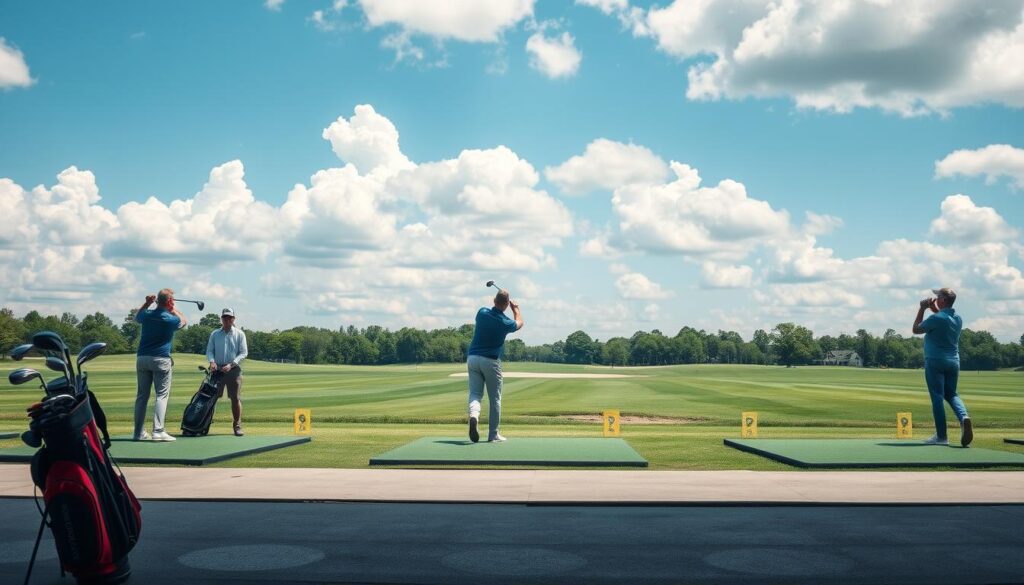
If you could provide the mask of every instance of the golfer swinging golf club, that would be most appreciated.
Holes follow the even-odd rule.
[[[966,447],[973,441],[973,426],[966,407],[956,390],[960,368],[958,343],[962,327],[962,319],[952,307],[958,297],[952,288],[933,289],[937,297],[922,299],[912,329],[914,334],[924,334],[925,376],[931,400],[936,433],[924,443],[935,445],[948,445],[947,429],[944,402],[949,402],[961,425],[961,446]],[[924,319],[924,311],[929,308],[934,314]]]
[[[500,442],[506,440],[499,432],[501,404],[502,378],[501,360],[506,336],[522,328],[524,323],[518,305],[510,300],[508,291],[500,289],[494,298],[494,307],[481,307],[476,315],[474,333],[471,343],[467,351],[467,361],[469,392],[468,400],[469,420],[469,437],[475,443],[480,440],[478,427],[481,406],[485,385],[489,399],[488,441]],[[514,320],[507,317],[504,312],[509,307],[512,311]]]

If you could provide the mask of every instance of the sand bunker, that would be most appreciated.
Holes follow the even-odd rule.
[[[618,374],[580,373],[549,373],[527,372],[503,372],[503,378],[535,378],[558,379],[605,379],[624,378],[647,377],[645,376]],[[452,373],[449,377],[464,378],[468,376],[468,372]]]

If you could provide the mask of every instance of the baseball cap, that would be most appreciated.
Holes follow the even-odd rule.
[[[229,316],[233,317],[235,316],[234,311],[230,308],[224,308],[222,311],[221,316]]]
[[[954,289],[947,287],[936,289],[932,289],[932,292],[938,296],[949,298],[954,300],[958,297]]]

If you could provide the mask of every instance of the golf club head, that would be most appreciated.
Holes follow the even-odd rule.
[[[32,345],[39,350],[56,352],[59,355],[67,352],[67,346],[59,335],[50,331],[41,331],[32,336]]]
[[[14,348],[10,353],[10,357],[16,361],[20,361],[24,357],[33,350],[36,348],[31,344],[23,344]]]
[[[66,363],[61,359],[52,356],[48,356],[45,360],[46,365],[48,369],[61,373],[67,376],[69,371]]]
[[[29,368],[20,368],[9,373],[8,378],[9,382],[13,385],[20,385],[28,382],[34,379],[38,379],[42,384],[43,380],[42,375],[36,370]]]
[[[486,282],[486,287],[489,287],[494,286],[495,282],[492,280],[490,280]]]
[[[42,444],[42,439],[35,431],[30,429],[31,430],[26,431],[21,434],[21,438],[24,443],[28,446],[34,448],[39,448]]]
[[[104,353],[107,347],[107,344],[102,342],[94,342],[84,347],[79,353],[76,359],[76,363],[79,369],[80,370],[83,363],[87,362]]]
[[[198,301],[197,304],[199,310],[201,311],[205,309],[205,303],[202,301]]]

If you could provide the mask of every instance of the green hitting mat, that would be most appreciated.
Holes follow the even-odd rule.
[[[543,466],[618,467],[645,467],[649,464],[625,440],[608,438],[511,438],[505,442],[485,442],[473,443],[465,438],[442,437],[425,437],[369,459],[369,465],[520,465]]]
[[[1007,443],[1011,444],[1024,445],[1024,439],[1008,438],[1004,438],[1004,442]]]
[[[1024,454],[978,448],[962,448],[958,445],[945,446],[925,445],[922,441],[887,439],[724,439],[724,445],[795,466],[809,468],[869,468],[892,467],[975,467],[1024,466]]]
[[[309,442],[311,437],[283,436],[252,436],[236,437],[232,435],[210,435],[203,437],[179,437],[173,442],[133,441],[126,437],[112,438],[111,455],[120,463],[200,465]],[[0,462],[28,462],[37,450],[24,445],[0,450]]]

